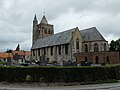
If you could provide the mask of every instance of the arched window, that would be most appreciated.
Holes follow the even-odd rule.
[[[79,50],[79,39],[77,37],[76,42],[76,49]]]
[[[88,61],[86,55],[85,58],[85,62],[87,62]]]
[[[107,63],[109,63],[109,56],[107,56],[106,59]]]
[[[84,45],[85,49],[85,52],[88,52],[88,45],[86,44]]]
[[[106,43],[104,43],[104,51],[106,51]]]
[[[40,49],[38,49],[38,56],[40,56]]]
[[[47,29],[46,30],[45,28],[44,33],[47,34]]]
[[[48,30],[48,34],[51,34],[50,29]]]
[[[39,29],[39,33],[40,35],[40,31]]]
[[[94,52],[99,52],[99,46],[96,42],[94,45]]]
[[[99,64],[99,59],[97,55],[95,58],[96,64]]]

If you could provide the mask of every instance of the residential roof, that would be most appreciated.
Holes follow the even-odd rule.
[[[23,56],[25,56],[25,51],[12,51],[13,54],[17,54]]]
[[[80,32],[82,36],[84,41],[106,41],[104,38],[96,28],[97,27],[90,27],[92,28],[85,29],[80,31]]]
[[[0,58],[8,58],[8,57],[12,58],[13,57],[12,53],[8,53],[0,52]]]
[[[76,28],[72,28],[74,29],[66,30],[66,31],[55,34],[41,39],[38,39],[31,49],[35,49],[45,47],[57,45],[66,44],[70,42],[72,36],[72,32],[76,30]]]
[[[31,51],[25,51],[25,55],[31,55]]]

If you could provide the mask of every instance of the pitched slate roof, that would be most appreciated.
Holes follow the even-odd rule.
[[[92,28],[85,29],[80,31],[80,32],[82,36],[84,41],[106,41],[102,35],[100,33],[95,27],[90,27]]]
[[[76,30],[76,28],[74,28],[60,33],[55,34],[51,36],[46,37],[41,39],[38,39],[31,49],[35,49],[45,47],[57,45],[66,44],[70,42],[72,36],[72,32]]]
[[[65,44],[70,43],[71,38],[72,36],[72,32],[76,30],[76,28],[72,28],[74,29],[67,30],[63,32],[55,34],[54,35],[43,38],[37,40],[35,44],[33,45],[31,49],[36,49],[46,47],[57,45]],[[86,29],[80,31],[81,36],[82,36],[84,41],[106,41],[102,35],[101,36],[100,32],[94,27]]]
[[[46,24],[48,24],[48,22],[45,16],[45,14],[41,20],[41,23]]]

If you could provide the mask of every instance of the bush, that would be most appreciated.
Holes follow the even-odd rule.
[[[28,80],[26,80],[26,76],[29,75],[31,77],[30,80],[31,81],[32,79],[32,82],[67,82],[65,83],[70,82],[88,82],[100,80],[107,80],[120,79],[120,67],[119,65],[117,66],[111,66],[95,67],[0,67],[0,81],[17,82],[25,82],[27,81],[28,83]]]

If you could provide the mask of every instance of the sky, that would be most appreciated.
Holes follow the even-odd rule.
[[[120,38],[120,0],[0,0],[0,52],[3,52],[9,49],[15,50],[15,49],[19,43],[20,45],[21,50],[29,50],[31,49],[32,41],[32,24],[35,13],[37,16],[38,21],[40,22],[42,17],[44,14],[43,12],[45,11],[45,15],[49,23],[54,25],[55,34],[56,33],[61,32],[72,28],[77,27],[81,30],[92,27],[96,27],[99,31],[110,44],[110,40],[115,40],[119,38]]]

